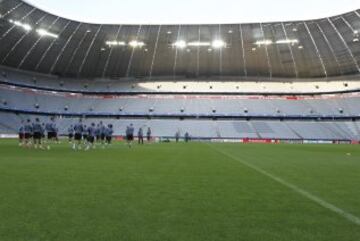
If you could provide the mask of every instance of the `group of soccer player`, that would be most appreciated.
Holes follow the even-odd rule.
[[[95,123],[91,123],[91,125],[87,126],[83,123],[81,118],[78,123],[68,128],[68,134],[69,142],[73,144],[72,147],[75,150],[80,150],[83,148],[87,150],[96,148],[96,144],[100,144],[103,148],[108,145],[111,145],[112,141],[113,133],[113,124],[104,125],[102,121],[96,125]]]
[[[51,118],[49,123],[41,123],[39,118],[36,118],[33,124],[30,119],[23,121],[19,129],[19,145],[25,147],[32,147],[36,148],[44,149],[43,140],[45,140],[47,147],[45,148],[50,149],[50,143],[59,142],[58,135],[58,128],[56,127],[55,118]],[[47,138],[45,137],[47,133]]]
[[[133,140],[134,140],[134,129],[135,131],[133,124],[130,124],[126,129],[126,140],[129,147],[131,148]],[[144,144],[144,133],[143,128],[140,127],[137,134],[138,140],[138,144]],[[152,137],[151,138],[152,132],[150,127],[148,127],[146,134],[147,141],[150,142]]]
[[[112,124],[105,125],[101,120],[98,124],[92,123],[87,127],[80,118],[77,124],[69,126],[68,131],[68,140],[74,150],[80,150],[82,149],[87,150],[94,149],[99,145],[103,148],[109,145],[111,145],[114,131]],[[27,148],[33,147],[36,149],[50,149],[50,143],[59,143],[58,132],[54,116],[52,117],[48,123],[41,123],[40,119],[37,117],[33,123],[30,119],[23,121],[19,129],[19,145]],[[134,137],[134,133],[135,129],[132,123],[126,129],[126,139],[128,147],[131,148]],[[144,144],[144,132],[143,128],[139,128],[137,135],[139,144]],[[146,138],[149,143],[152,139],[151,134],[152,133],[149,126],[146,132]]]
[[[51,149],[50,144],[59,142],[58,133],[58,129],[55,122],[55,118],[52,117],[48,123],[41,123],[39,118],[36,118],[34,122],[29,119],[23,121],[19,129],[19,146],[29,148],[33,147],[36,149]],[[68,128],[68,133],[69,143],[71,143],[74,150],[83,149],[88,150],[92,148],[93,150],[96,146],[95,143],[99,143],[103,148],[107,145],[110,145],[112,141],[113,131],[113,126],[114,125],[110,124],[106,126],[101,122],[96,126],[94,122],[88,127],[82,123],[81,118],[78,123]]]
[[[113,124],[104,125],[102,121],[96,125],[93,123],[88,127],[82,123],[81,118],[78,123],[73,126],[69,126],[68,132],[69,142],[72,142],[73,144],[72,148],[75,150],[85,148],[83,149],[88,150],[92,148],[96,148],[96,143],[99,143],[103,148],[107,145],[111,145],[112,140],[114,131],[113,130]],[[135,130],[133,124],[130,124],[126,129],[126,139],[128,147],[130,148],[132,147],[132,143],[134,139],[134,132]],[[139,127],[138,136],[138,144],[144,144],[144,140],[143,129]],[[151,130],[149,126],[146,133],[148,142],[152,141],[151,140]]]

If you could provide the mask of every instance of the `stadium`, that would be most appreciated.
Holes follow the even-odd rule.
[[[353,241],[360,240],[360,148],[360,9],[309,20],[261,22],[230,24],[125,24],[93,23],[66,18],[38,7],[29,1],[15,0],[0,0],[0,241],[43,240],[185,240],[266,240]]]

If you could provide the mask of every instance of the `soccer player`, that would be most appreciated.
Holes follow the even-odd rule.
[[[113,132],[113,125],[111,124],[109,124],[106,130],[106,143],[107,145],[111,145]]]
[[[84,125],[83,128],[82,137],[84,146],[86,146],[88,141],[88,129],[87,125]]]
[[[41,143],[43,133],[44,131],[42,124],[40,122],[39,118],[36,118],[35,123],[34,122],[32,127],[33,131],[33,137],[34,145],[35,149],[39,148],[43,149],[42,142]]]
[[[180,136],[180,131],[177,131],[175,135],[176,142],[179,142]]]
[[[55,132],[54,131],[55,136],[55,140],[57,144],[61,143],[59,141],[58,132],[59,134],[59,129],[57,128],[55,123],[54,122],[55,126],[54,130]]]
[[[42,123],[42,131],[41,136],[42,140],[45,140],[45,123]]]
[[[26,124],[24,126],[24,130],[25,146],[27,147],[31,147],[31,141],[33,130],[32,126],[31,121],[30,119],[27,119]]]
[[[73,144],[73,149],[76,150],[78,149],[81,150],[81,147],[82,135],[84,131],[84,126],[82,122],[82,118],[81,120],[80,118],[78,123],[74,125],[74,131],[75,135],[74,138],[75,140]]]
[[[138,144],[144,144],[143,131],[143,129],[141,128],[139,128],[138,133]]]
[[[126,137],[127,143],[129,148],[131,148],[133,139],[134,139],[134,129],[133,124],[130,124],[130,126],[127,126],[126,131]]]
[[[187,132],[186,132],[184,137],[185,141],[185,142],[189,142],[190,140],[190,134]]]
[[[71,125],[70,126],[68,129],[68,139],[69,143],[72,143],[74,135],[74,127],[75,126]]]
[[[19,146],[23,146],[24,142],[24,122],[22,119],[21,123],[21,127],[20,125],[18,132],[19,140]]]
[[[152,132],[150,127],[148,127],[147,132],[147,142],[150,142],[151,140],[151,138]]]
[[[53,117],[51,117],[50,122],[46,123],[45,128],[45,129],[47,133],[47,149],[50,150],[50,142],[53,142],[57,140],[57,130],[55,122],[55,118]]]
[[[87,131],[87,146],[85,150],[88,151],[90,148],[95,149],[94,141],[95,141],[96,132],[96,128],[95,123],[92,123],[91,126],[88,127],[86,131]]]
[[[101,143],[102,147],[104,148],[105,143],[106,131],[106,127],[103,123],[102,120],[99,125],[99,131]]]
[[[41,135],[42,145],[44,141],[45,143],[45,123],[42,123],[42,130]]]
[[[95,132],[96,137],[96,141],[97,143],[100,142],[101,137],[100,136],[100,126],[101,125],[97,124]]]

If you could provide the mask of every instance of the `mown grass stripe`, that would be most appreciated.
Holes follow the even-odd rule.
[[[219,153],[228,157],[242,164],[275,181],[290,189],[299,194],[314,202],[323,207],[333,212],[338,214],[346,219],[351,222],[360,226],[360,218],[326,201],[295,185],[260,168],[239,158],[239,157],[226,152],[217,148],[212,145],[209,145],[212,149]]]

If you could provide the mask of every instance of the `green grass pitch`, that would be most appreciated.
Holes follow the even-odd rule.
[[[153,144],[128,148],[122,143],[117,143],[105,150],[99,149],[86,152],[71,150],[68,144],[59,144],[49,151],[22,149],[17,146],[16,141],[2,140],[0,144],[0,241],[261,241],[360,241],[360,224],[355,222],[360,216],[360,146],[342,145],[276,145],[238,144],[176,143]],[[324,207],[320,202],[325,202],[330,207]],[[307,194],[317,198],[313,201]]]

